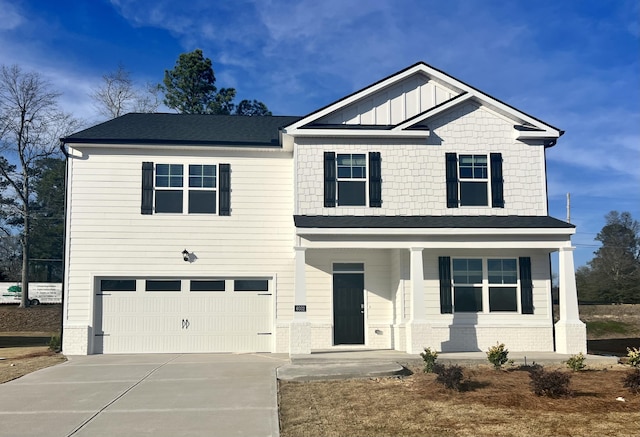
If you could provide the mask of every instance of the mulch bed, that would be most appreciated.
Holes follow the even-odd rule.
[[[25,308],[19,308],[18,305],[10,304],[4,304],[0,306],[0,333],[5,332],[59,332],[61,324],[62,312],[62,304],[41,305]]]

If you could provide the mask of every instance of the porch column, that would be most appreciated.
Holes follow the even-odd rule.
[[[426,318],[424,286],[423,252],[424,248],[420,247],[412,247],[410,250],[410,266],[411,298],[410,315],[406,330],[406,339],[407,343],[406,352],[412,354],[417,354],[422,352],[428,338],[430,327],[427,323]]]
[[[311,354],[311,325],[307,318],[306,297],[306,285],[305,270],[306,262],[305,255],[306,247],[294,247],[295,254],[294,267],[294,298],[293,319],[290,325],[289,336],[289,351],[290,355],[305,354]]]
[[[586,325],[579,318],[579,314],[573,252],[575,247],[559,248],[559,321],[555,324],[556,336],[556,352],[567,354],[576,354],[580,352],[586,353]]]

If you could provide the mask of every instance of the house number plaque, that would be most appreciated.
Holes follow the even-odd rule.
[[[294,305],[294,312],[306,312],[307,310],[307,309],[306,305]]]

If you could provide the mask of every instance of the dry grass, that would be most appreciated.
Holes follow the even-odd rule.
[[[279,382],[281,433],[282,437],[305,436],[435,436],[445,435],[468,436],[587,436],[626,436],[637,435],[636,424],[640,422],[640,395],[634,395],[622,387],[622,380],[629,370],[620,366],[606,370],[595,370],[573,373],[571,387],[576,396],[570,398],[556,399],[535,396],[529,386],[529,373],[524,370],[494,370],[484,366],[465,369],[465,391],[459,392],[450,391],[435,382],[435,375],[418,373],[403,379],[398,378],[297,383],[293,382]],[[618,396],[623,396],[627,402],[615,401]]]
[[[49,350],[48,347],[40,346],[35,347],[26,347],[4,348],[0,349],[0,357],[4,358],[0,363],[0,384],[15,379],[32,372],[64,362],[67,359],[61,354],[57,354]]]

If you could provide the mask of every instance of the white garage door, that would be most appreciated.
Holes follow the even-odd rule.
[[[105,278],[97,281],[96,303],[95,308],[94,353],[196,353],[219,352],[270,352],[272,348],[272,295],[269,289],[271,280],[265,279],[120,279]]]

